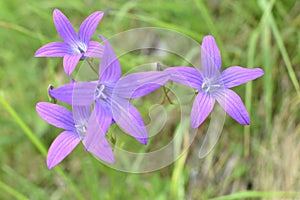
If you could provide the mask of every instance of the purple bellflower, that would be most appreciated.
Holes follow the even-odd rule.
[[[220,52],[213,37],[209,35],[203,38],[201,49],[201,53],[202,71],[195,68],[178,66],[167,69],[171,74],[171,80],[198,90],[198,93],[194,101],[191,113],[191,125],[193,129],[199,127],[211,112],[216,101],[220,104],[223,109],[234,119],[239,123],[243,125],[250,125],[250,117],[240,97],[233,91],[229,89],[255,79],[263,75],[265,73],[259,68],[248,69],[237,66],[229,67],[220,74],[221,64],[222,66]]]
[[[116,55],[106,38],[101,37],[104,42],[104,48],[103,57],[100,64],[99,71],[99,80],[91,82],[79,82],[72,84],[67,84],[49,91],[50,96],[60,101],[68,104],[85,106],[94,104],[94,111],[98,120],[96,121],[105,133],[106,133],[112,123],[115,122],[120,127],[143,144],[147,144],[148,140],[148,134],[142,118],[138,110],[130,103],[128,99],[141,97],[150,93],[166,83],[169,79],[169,74],[164,71],[143,72],[135,73],[120,78],[121,74],[121,67]]]
[[[114,157],[113,152],[108,142],[105,137],[105,133],[103,133],[101,128],[94,122],[96,119],[94,114],[90,112],[90,107],[84,106],[73,106],[73,114],[67,109],[59,105],[49,103],[45,102],[39,102],[36,106],[37,112],[41,118],[50,124],[57,127],[66,130],[59,134],[51,145],[48,152],[47,159],[47,165],[50,170],[52,168],[62,161],[65,157],[69,155],[78,144],[81,140],[87,151],[91,152],[97,157],[104,161],[110,163],[114,163]]]
[[[74,70],[76,66],[80,59],[84,59],[86,57],[101,58],[103,53],[103,46],[99,43],[95,41],[90,41],[93,34],[104,14],[101,10],[93,13],[84,20],[80,27],[79,31],[77,35],[72,25],[64,14],[59,10],[55,9],[53,13],[53,18],[56,29],[59,34],[64,41],[65,42],[55,42],[49,43],[43,46],[36,51],[35,57],[63,57],[63,63],[64,69],[67,75],[70,75]]]

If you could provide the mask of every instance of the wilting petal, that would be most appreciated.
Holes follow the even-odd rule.
[[[107,117],[106,109],[101,109],[97,111],[99,112],[103,112],[99,115],[104,116],[100,120],[97,118],[95,112],[92,112],[92,114],[90,118],[88,123],[88,127],[86,135],[83,140],[83,143],[87,151],[91,152],[92,153],[97,157],[109,163],[113,163],[114,161],[114,157],[112,149],[109,144],[105,137],[105,134],[107,130],[111,123],[111,118]]]
[[[88,44],[88,49],[86,53],[85,52],[84,56],[94,58],[102,58],[104,49],[104,46],[98,42],[94,41],[90,41]]]
[[[162,86],[169,80],[169,73],[164,71],[155,71],[151,72],[144,72],[134,73],[121,78],[116,84],[113,91],[113,95],[116,95],[125,98],[136,98],[141,97],[150,93]]]
[[[87,44],[91,38],[97,27],[105,12],[99,11],[93,13],[85,19],[81,25],[79,30],[78,35],[81,41],[82,41]]]
[[[199,127],[211,112],[214,106],[215,100],[209,96],[209,94],[205,92],[199,92],[194,101],[191,113],[191,124],[192,128],[196,128]]]
[[[72,113],[67,109],[59,105],[49,103],[45,102],[38,102],[36,106],[36,110],[40,117],[44,120],[50,124],[59,128],[61,128],[70,131],[74,130],[74,122]]]
[[[63,63],[64,69],[67,75],[70,76],[71,74],[74,70],[79,61],[82,56],[81,54],[73,55],[68,55],[68,54],[64,56]]]
[[[170,80],[184,85],[189,87],[197,89],[201,88],[201,83],[203,82],[203,78],[201,73],[198,69],[190,67],[184,67],[178,66],[180,67],[171,67],[166,69],[166,71],[170,73]]]
[[[75,31],[70,22],[67,18],[60,10],[56,9],[55,9],[53,13],[53,17],[54,23],[58,33],[65,42],[71,44],[76,44],[76,42],[78,39]]]
[[[65,55],[70,53],[70,49],[68,45],[66,43],[62,42],[53,42],[45,45],[38,49],[35,53],[35,57],[63,57]]]
[[[127,100],[119,98],[115,98],[113,102],[112,103],[112,108],[113,118],[117,124],[129,134],[136,138],[139,142],[143,144],[147,144],[148,140],[148,134],[142,118],[140,114],[136,108],[130,103]]]
[[[223,82],[226,88],[229,88],[237,86],[245,83],[255,79],[259,77],[264,75],[264,71],[262,69],[258,68],[245,68],[237,66],[232,66],[223,71],[221,75]]]
[[[250,118],[248,113],[240,97],[233,91],[229,89],[225,89],[222,93],[216,96],[216,99],[223,109],[234,119],[238,122],[243,125],[249,125],[250,123]]]
[[[52,168],[62,161],[65,157],[69,155],[78,144],[80,142],[80,138],[77,133],[76,133],[69,131],[65,131],[58,135],[54,141],[51,145],[48,152],[47,159],[47,165],[50,170]]]
[[[201,55],[202,69],[204,77],[211,77],[218,73],[219,73],[222,64],[220,52],[214,39],[213,36],[212,36],[209,35],[204,37],[202,42],[201,49]]]
[[[101,38],[104,42],[104,48],[103,57],[100,64],[99,72],[100,82],[111,82],[115,81],[119,79],[121,75],[121,70],[119,61],[111,46],[108,41],[105,37],[101,36]]]

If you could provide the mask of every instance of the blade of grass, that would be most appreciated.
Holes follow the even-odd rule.
[[[127,13],[126,15],[123,14],[122,16],[127,18],[132,19],[143,21],[153,25],[156,26],[169,29],[174,30],[187,35],[198,41],[203,37],[203,35],[196,33],[188,29],[172,24],[156,19],[155,18],[142,15],[136,14]],[[118,12],[114,12],[114,15],[119,17],[120,13]]]
[[[4,97],[3,91],[2,93],[0,90],[0,105],[11,115],[12,119],[13,120],[19,125],[22,130],[34,145],[40,152],[45,158],[47,155],[47,151],[43,144],[41,142],[34,134],[26,124],[17,113],[10,105],[6,100]],[[75,196],[79,199],[85,199],[72,181],[68,177],[64,172],[60,166],[56,166],[54,169],[66,182],[70,188],[74,193]]]
[[[184,176],[183,171],[185,162],[186,162],[187,157],[189,150],[188,152],[188,148],[185,152],[183,152],[179,159],[174,163],[174,167],[171,180],[170,190],[171,196],[175,199],[184,199]],[[188,144],[189,138],[188,130],[189,124],[189,120],[186,120],[178,126],[175,135],[180,136],[175,138],[176,140],[174,143],[174,154],[176,158],[180,153],[180,150],[183,145],[183,149],[185,149]]]
[[[297,79],[296,74],[292,66],[291,61],[288,54],[284,44],[283,40],[281,36],[277,25],[272,14],[271,12],[268,18],[271,28],[273,34],[278,47],[281,54],[284,62],[291,81],[296,91],[298,96],[300,97],[300,88],[299,83]],[[260,4],[261,9],[264,10],[265,10],[268,5],[267,6],[267,1],[263,0],[262,0]],[[274,2],[274,0],[270,2]]]
[[[210,13],[208,9],[203,1],[204,0],[194,0],[195,3],[197,8],[199,9],[200,13],[201,14],[211,33],[215,38],[218,44],[219,49],[220,47],[221,53],[223,50],[223,44],[221,39],[218,33],[218,31],[215,25],[214,26],[213,18],[212,18]],[[227,54],[222,54],[223,59],[225,63],[228,63],[228,59]]]
[[[265,94],[264,99],[265,115],[266,133],[268,137],[271,135],[272,123],[272,112],[273,86],[274,82],[272,74],[272,68],[270,60],[271,60],[271,51],[270,53],[271,47],[271,33],[269,19],[271,15],[272,11],[273,3],[271,0],[268,5],[269,6],[271,7],[270,13],[267,14],[263,16],[262,24],[261,28],[262,40],[262,50],[263,62],[264,70],[265,72],[263,82],[264,80],[264,92]]]
[[[22,200],[30,200],[22,194],[17,191],[11,187],[4,183],[0,180],[0,188],[2,189],[13,196],[15,199]]]
[[[39,33],[33,32],[23,27],[16,24],[9,23],[4,21],[0,21],[0,27],[7,29],[13,30],[29,37],[35,39],[43,41],[46,41],[46,37]]]
[[[90,196],[85,198],[98,199],[100,198],[98,185],[99,186],[98,172],[96,170],[95,165],[92,161],[95,159],[90,155],[89,156],[87,159],[80,159],[80,162],[82,167],[82,171],[84,179],[85,184],[84,184],[87,189],[88,189],[89,193]],[[81,154],[82,156],[84,152],[86,155],[86,152],[80,151],[82,152]]]
[[[35,183],[31,180],[26,177],[23,177],[23,176],[19,174],[19,172],[7,165],[4,165],[3,167],[3,171],[8,175],[9,179],[14,181],[14,186],[20,189],[18,190],[21,191],[28,195],[29,198],[34,199],[46,199],[49,197],[44,188],[40,187]]]
[[[298,198],[300,197],[300,193],[296,192],[290,192],[274,191],[270,191],[266,192],[262,191],[242,191],[244,192],[240,192],[228,195],[222,196],[216,198],[212,198],[209,200],[233,200],[238,199],[255,198]]]
[[[247,59],[247,67],[248,65],[251,69],[254,65],[255,54],[256,50],[259,36],[259,33],[257,29],[251,34],[251,35],[248,46],[249,46],[248,50]],[[252,81],[251,81],[246,84],[245,101],[245,105],[248,111],[250,116],[251,116],[252,111],[251,113],[252,93],[253,88],[252,85]],[[250,139],[250,126],[245,126],[244,129],[244,147],[245,145],[244,152],[244,156],[247,157],[250,155],[250,150],[251,152],[250,146],[251,148]]]
[[[24,132],[26,135],[34,145],[41,153],[45,158],[47,154],[47,151],[45,147],[43,145],[30,129],[25,123],[19,116],[17,113],[4,98],[4,95],[1,91],[0,96],[0,103],[6,111],[10,114],[12,118],[20,127]]]

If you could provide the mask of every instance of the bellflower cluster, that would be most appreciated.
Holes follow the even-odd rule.
[[[104,42],[104,51],[103,58],[100,64],[99,71],[99,80],[90,82],[81,82],[68,84],[49,91],[51,97],[68,104],[77,105],[88,106],[94,103],[94,111],[100,126],[106,133],[113,120],[113,121],[129,134],[131,135],[143,144],[147,144],[148,138],[147,131],[141,116],[137,110],[127,99],[132,98],[130,99],[141,97],[150,93],[166,83],[169,79],[169,74],[163,71],[143,72],[131,74],[120,78],[121,74],[120,64],[112,48],[107,40],[103,37],[101,37]]]
[[[44,102],[37,103],[36,110],[42,119],[52,125],[65,130],[56,137],[50,147],[47,156],[47,165],[50,170],[62,161],[81,141],[86,150],[105,162],[111,163],[115,161],[114,154],[106,135],[110,127],[114,123],[142,144],[146,145],[148,141],[148,133],[141,115],[134,105],[130,103],[130,99],[142,97],[165,85],[170,80],[198,90],[191,110],[191,125],[194,129],[201,125],[211,112],[216,100],[230,116],[242,125],[248,125],[250,121],[249,115],[239,96],[229,88],[237,86],[262,76],[264,72],[259,68],[249,69],[236,66],[230,67],[221,73],[221,57],[220,52],[213,37],[209,36],[204,37],[201,49],[202,70],[195,68],[183,66],[171,67],[163,71],[151,71],[135,73],[123,76],[118,58],[106,37],[100,36],[102,43],[90,40],[104,14],[102,11],[95,12],[86,18],[81,25],[77,34],[69,21],[61,11],[55,9],[53,13],[54,23],[57,31],[64,42],[54,42],[44,45],[35,52],[35,57],[63,57],[63,66],[67,76],[71,75],[79,61],[89,58],[101,58],[97,74],[98,80],[79,82],[73,79],[71,83],[47,90],[49,95],[60,102],[71,105],[72,111],[60,105]]]

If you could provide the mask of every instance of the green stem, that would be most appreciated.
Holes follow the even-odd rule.
[[[90,59],[87,58],[86,61],[87,59],[88,64],[93,71],[98,75],[98,73],[96,69],[94,67],[90,60]]]
[[[249,41],[249,46],[247,58],[247,66],[251,66],[250,67],[254,66],[255,53],[258,41],[259,35],[259,33],[257,29],[252,33],[252,34]],[[250,126],[245,126],[244,131],[244,156],[249,158],[251,150],[250,135]],[[250,82],[246,84],[245,101],[245,105],[249,113],[250,117],[253,115],[251,115],[252,93],[253,88],[252,86],[252,82]]]
[[[1,188],[5,191],[12,195],[15,198],[19,200],[30,200],[22,194],[17,191],[1,181],[0,182],[0,188]]]

